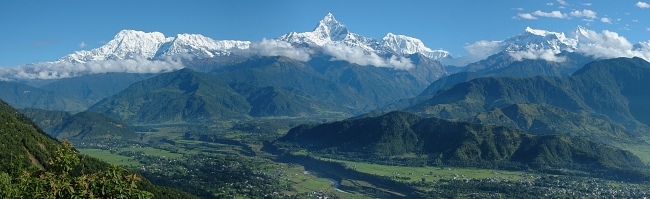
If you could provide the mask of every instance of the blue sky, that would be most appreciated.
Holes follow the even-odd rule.
[[[388,32],[420,38],[429,48],[449,50],[455,57],[467,54],[463,47],[480,40],[502,40],[510,36],[523,33],[526,27],[568,33],[580,25],[597,32],[608,30],[619,33],[632,43],[650,40],[650,1],[606,0],[597,1],[519,0],[472,1],[463,0],[453,1],[307,1],[200,1],[196,0],[182,1],[71,1],[0,1],[0,66],[14,66],[37,62],[52,61],[78,50],[87,50],[98,47],[110,40],[122,29],[133,29],[147,32],[158,31],[170,37],[183,32],[201,34],[218,40],[227,39],[257,41],[267,38],[274,38],[292,31],[303,32],[313,30],[319,20],[330,12],[351,31],[368,37],[381,38]]]

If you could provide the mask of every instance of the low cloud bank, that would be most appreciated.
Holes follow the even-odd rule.
[[[240,50],[233,53],[242,56],[250,56],[254,55],[263,56],[284,56],[293,59],[301,61],[309,61],[313,52],[309,49],[301,47],[296,47],[292,46],[292,44],[285,41],[271,40],[264,39],[260,42],[251,43],[248,49]]]
[[[340,60],[364,66],[388,67],[397,69],[406,70],[412,68],[414,66],[409,59],[397,56],[392,56],[389,58],[383,58],[376,54],[377,53],[370,52],[358,47],[351,47],[343,44],[333,43],[322,45],[323,53],[332,56],[334,60]],[[260,42],[251,43],[249,49],[240,50],[233,53],[242,56],[282,56],[302,61],[309,61],[314,51],[305,47],[297,47],[286,41],[270,40],[264,39]]]
[[[567,58],[562,56],[556,56],[561,52],[559,50],[545,49],[541,49],[539,50],[535,49],[531,49],[527,51],[521,51],[509,52],[509,55],[513,58],[518,61],[520,61],[524,59],[528,59],[535,60],[540,59],[553,62],[564,62]]]
[[[465,66],[468,64],[476,62],[487,58],[492,55],[499,53],[506,48],[506,43],[502,41],[492,41],[482,40],[476,42],[472,44],[467,45],[463,48],[470,54],[452,59],[444,58],[439,60],[443,65],[460,66]]]
[[[56,62],[50,62],[40,63],[11,67],[0,68],[0,80],[6,80],[4,81],[26,79],[57,79],[66,78],[90,74],[98,74],[114,72],[139,73],[158,73],[184,68],[180,60],[168,57],[160,60],[151,60],[140,58],[121,60],[92,61],[84,63]]]
[[[639,57],[644,59],[650,62],[650,41],[640,43],[635,46],[624,37],[615,32],[604,30],[600,33],[591,30],[587,30],[585,37],[586,42],[580,42],[576,51],[577,52],[597,58],[605,58],[628,57]]]
[[[352,47],[342,44],[325,44],[323,47],[323,53],[333,57],[333,60],[341,60],[360,65],[364,66],[368,66],[387,67],[402,70],[407,70],[414,67],[410,59],[393,55],[389,58],[383,58],[376,54],[372,52],[368,52],[364,50],[359,47]]]

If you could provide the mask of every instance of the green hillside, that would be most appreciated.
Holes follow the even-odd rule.
[[[333,60],[327,56],[315,56],[308,62],[302,62],[283,57],[268,57],[254,58],[235,64],[221,67],[211,72],[220,79],[229,82],[239,82],[248,84],[258,87],[281,87],[307,94],[321,100],[335,104],[346,109],[351,113],[357,113],[371,110],[397,101],[404,98],[414,97],[439,76],[434,76],[445,71],[437,62],[429,63],[425,61],[415,62],[419,66],[411,70],[397,70],[388,68],[361,66],[344,61]]]
[[[287,135],[281,138],[274,144],[279,147],[290,150],[304,149],[322,155],[382,163],[388,160],[394,164],[407,164],[424,161],[428,165],[528,168],[537,169],[577,169],[597,175],[615,176],[629,178],[639,175],[639,179],[645,179],[648,175],[642,172],[641,168],[645,167],[639,158],[629,152],[581,138],[558,135],[533,135],[512,128],[451,121],[435,118],[425,118],[405,112],[392,112],[382,116],[354,119],[315,126],[311,125],[303,125],[290,130]]]
[[[103,139],[101,138],[112,139],[132,139],[137,137],[136,133],[130,128],[128,124],[104,114],[85,111],[73,115],[67,112],[59,111],[53,111],[38,109],[22,109],[21,112],[35,122],[37,126],[44,130],[49,135],[59,140]]]
[[[529,59],[517,60],[510,56],[509,52],[503,52],[491,56],[486,59],[470,64],[466,66],[468,72],[474,72],[482,74],[489,74],[489,76],[500,77],[504,77],[508,76],[515,77],[551,76],[564,77],[569,76],[586,64],[595,60],[591,57],[589,57],[576,53],[564,52],[557,55],[557,57],[562,57],[563,61],[547,61],[543,59]]]
[[[60,123],[53,128],[51,135],[59,140],[97,139],[101,138],[108,139],[133,139],[137,137],[137,134],[130,128],[128,124],[100,113],[90,112],[86,111],[71,116]]]
[[[105,186],[105,193],[114,193],[109,187],[121,189],[119,184],[129,179],[124,178],[128,173],[121,173],[125,170],[118,168],[110,168],[107,163],[70,151],[65,152],[65,147],[60,143],[47,135],[41,130],[27,117],[21,114],[5,102],[0,100],[0,124],[0,134],[3,138],[0,142],[0,185],[3,191],[0,196],[5,197],[21,197],[34,198],[47,197],[44,195],[40,196],[37,194],[44,193],[50,194],[58,193],[61,198],[72,192],[61,190],[57,192],[51,188],[72,186],[79,187],[77,183],[103,176],[108,177],[107,171],[114,171],[113,176],[116,184]],[[154,194],[155,198],[196,198],[188,194],[173,189],[152,185],[148,180],[144,179],[136,185],[140,189]],[[106,183],[98,178],[94,185],[85,188],[93,191],[95,186]],[[72,184],[59,184],[62,182],[72,182]],[[96,196],[105,195],[96,192]],[[121,194],[127,194],[126,190]],[[59,149],[64,149],[62,153]],[[38,189],[43,188],[48,187],[48,189]]]
[[[116,73],[106,73],[104,74],[94,74],[68,78],[61,79],[43,86],[39,89],[59,93],[68,96],[72,96],[79,99],[82,99],[86,106],[89,107],[104,98],[116,94],[136,82],[152,77],[153,74]]]
[[[589,137],[604,143],[614,144],[618,142],[629,143],[635,143],[640,142],[634,138],[644,131],[638,130],[630,132],[624,127],[620,125],[612,123],[606,120],[589,116],[590,115],[572,112],[553,106],[546,104],[515,104],[501,108],[495,108],[489,111],[480,113],[469,121],[481,124],[488,124],[506,126],[521,129],[536,134],[561,134],[582,137]]]
[[[13,82],[0,81],[0,87],[4,88],[0,90],[0,99],[17,108],[34,108],[50,110],[59,110],[73,112],[77,112],[85,110],[88,107],[83,100],[75,97],[41,89],[24,84]]]
[[[18,110],[24,115],[28,117],[41,129],[45,131],[48,135],[52,136],[53,129],[58,125],[62,123],[67,119],[74,115],[65,111],[59,111],[49,110],[30,108]]]
[[[157,123],[185,121],[190,122],[211,122],[215,120],[239,119],[246,118],[246,114],[251,108],[246,99],[227,85],[223,84],[207,74],[195,72],[187,68],[173,72],[165,73],[134,84],[123,91],[105,99],[92,106],[89,110],[105,114],[132,123]]]
[[[650,63],[638,58],[618,58],[590,63],[570,77],[542,77],[520,78],[507,77],[493,78],[481,78],[458,84],[452,87],[443,89],[430,99],[407,109],[415,112],[447,118],[471,118],[480,113],[499,107],[504,107],[515,104],[547,104],[581,114],[586,114],[622,125],[632,131],[643,128],[650,123],[650,119],[644,111],[650,110],[650,105],[642,99],[648,99],[649,89],[642,85],[648,85],[650,79],[642,78],[650,74]]]
[[[231,87],[243,96],[244,96],[251,107],[251,110],[247,114],[254,117],[277,116],[289,116],[293,117],[315,115],[322,111],[329,111],[346,112],[347,110],[332,103],[304,94],[297,94],[297,91],[289,91],[283,88],[277,87],[262,87],[262,88],[249,85],[245,83],[230,83],[230,87]]]

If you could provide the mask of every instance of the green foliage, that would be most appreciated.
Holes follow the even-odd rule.
[[[87,156],[79,156],[79,163],[70,170],[70,165],[59,164],[56,162],[71,163],[77,162],[70,155],[66,155],[55,157],[56,151],[61,150],[63,146],[58,142],[46,134],[41,130],[28,118],[0,99],[0,137],[4,138],[0,140],[0,181],[4,182],[0,187],[13,187],[0,194],[8,194],[6,198],[15,198],[9,197],[22,192],[13,186],[14,183],[22,183],[16,179],[22,179],[26,182],[35,183],[39,183],[54,182],[53,179],[59,179],[59,182],[71,182],[71,179],[81,178],[89,173],[96,174],[95,178],[104,177],[108,174],[101,173],[110,171],[108,164]],[[155,186],[145,179],[137,184],[143,190],[156,194],[156,198],[166,198],[164,196],[169,196],[172,198],[194,198],[193,196],[173,189]],[[67,171],[69,178],[55,178],[53,170],[62,171]],[[86,176],[87,180],[96,181],[88,178],[94,176]],[[50,173],[50,176],[40,175],[40,174]],[[119,172],[125,172],[122,168]],[[34,196],[36,199],[41,197]]]
[[[152,198],[153,194],[138,189],[137,184],[140,179],[136,174],[127,174],[126,170],[117,166],[112,166],[107,170],[75,177],[69,174],[80,161],[78,154],[74,151],[69,143],[64,141],[62,147],[56,150],[54,157],[50,162],[48,171],[23,171],[22,175],[18,176],[11,176],[6,173],[0,174],[0,187],[5,188],[0,194],[1,198]]]

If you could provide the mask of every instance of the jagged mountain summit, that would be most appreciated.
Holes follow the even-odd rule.
[[[130,30],[122,30],[113,39],[103,46],[87,51],[79,51],[61,58],[56,62],[61,62],[84,63],[90,61],[98,61],[122,59],[133,59],[137,58],[152,59],[158,58],[164,56],[185,55],[189,55],[193,58],[205,58],[223,55],[229,55],[233,49],[247,49],[250,43],[249,41],[221,40],[214,40],[199,34],[179,34],[175,37],[165,37],[161,32],[153,32],[147,33],[142,31]]]
[[[544,30],[534,29],[527,27],[524,33],[519,35],[514,36],[502,41],[497,41],[503,44],[504,50],[510,52],[514,51],[531,50],[531,49],[538,50],[568,51],[573,52],[577,47],[578,39],[574,38],[569,38],[563,33],[548,31]],[[585,28],[579,27],[577,28],[581,30]]]
[[[303,44],[319,46],[324,46],[330,44],[337,45],[345,45],[351,47],[359,47],[365,51],[380,54],[385,54],[390,53],[404,56],[419,53],[431,59],[436,60],[445,57],[452,57],[449,52],[442,50],[433,50],[425,46],[419,39],[402,35],[397,35],[389,32],[381,41],[373,38],[369,38],[362,35],[350,32],[342,23],[338,22],[332,14],[328,13],[317,25],[313,31],[300,33],[296,32],[287,33],[275,39],[278,40],[296,44]]]

